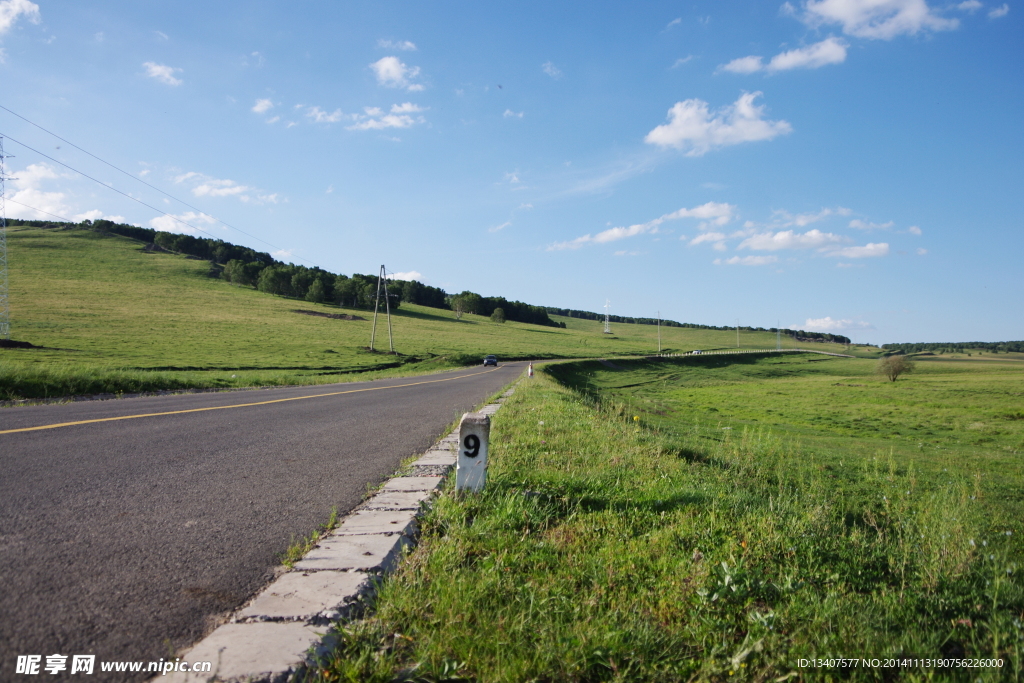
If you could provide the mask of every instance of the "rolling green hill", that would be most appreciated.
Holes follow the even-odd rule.
[[[406,304],[391,317],[397,355],[388,354],[387,322],[382,316],[377,325],[376,353],[368,350],[373,313],[264,294],[212,276],[208,261],[151,250],[137,240],[90,230],[19,226],[8,228],[12,337],[43,348],[0,350],[0,399],[165,389],[321,383],[361,379],[384,373],[415,374],[475,363],[488,352],[505,359],[620,356],[656,353],[658,329],[648,325],[613,324],[611,336],[603,334],[603,322],[551,316],[567,326],[563,329],[514,322],[498,323],[470,314],[457,321],[451,311]],[[662,327],[662,347],[666,352],[735,347],[735,332]],[[774,348],[774,334],[741,331],[740,342],[746,348]],[[845,347],[827,344],[801,344],[808,348],[841,352]],[[343,320],[316,314],[354,317]]]

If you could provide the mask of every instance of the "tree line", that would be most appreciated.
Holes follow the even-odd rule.
[[[940,353],[962,353],[977,350],[985,350],[995,353],[1024,352],[1024,341],[1006,341],[1002,342],[969,342],[947,343],[901,343],[883,344],[881,348],[887,351],[904,354],[925,352]]]

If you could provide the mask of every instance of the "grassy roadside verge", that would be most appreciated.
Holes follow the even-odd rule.
[[[539,374],[509,399],[495,422],[489,489],[482,496],[443,496],[424,521],[421,544],[402,569],[382,587],[374,617],[348,626],[334,660],[313,676],[320,680],[636,681],[814,679],[884,680],[895,672],[867,669],[825,672],[796,667],[800,657],[1002,657],[1003,669],[905,669],[897,673],[904,680],[1016,680],[1022,676],[1024,601],[1008,537],[987,529],[971,477],[952,478],[937,487],[919,487],[914,474],[881,456],[839,469],[763,429],[724,433],[715,426],[694,424],[668,438],[612,404],[601,405]]]

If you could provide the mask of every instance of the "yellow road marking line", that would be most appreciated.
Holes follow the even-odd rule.
[[[416,382],[406,384],[380,387],[373,387],[328,393],[270,400],[258,402],[172,411],[155,413],[130,415],[53,424],[32,427],[2,430],[0,434],[35,431],[71,426],[148,417],[152,417],[255,406],[307,399],[379,390],[392,389],[407,387],[425,384],[452,381],[495,371],[499,368],[492,369],[456,377]]]

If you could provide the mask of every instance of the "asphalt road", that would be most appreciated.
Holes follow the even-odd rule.
[[[0,409],[0,681],[32,679],[14,674],[17,654],[51,655],[95,654],[98,661],[159,660],[200,639],[221,617],[241,605],[270,579],[279,557],[291,542],[325,522],[334,506],[343,514],[360,502],[368,484],[376,484],[392,473],[403,458],[421,452],[437,439],[448,424],[521,374],[524,363],[512,363],[495,368],[476,368],[429,376],[347,384],[179,395]],[[30,428],[63,423],[76,423],[49,429]]]

